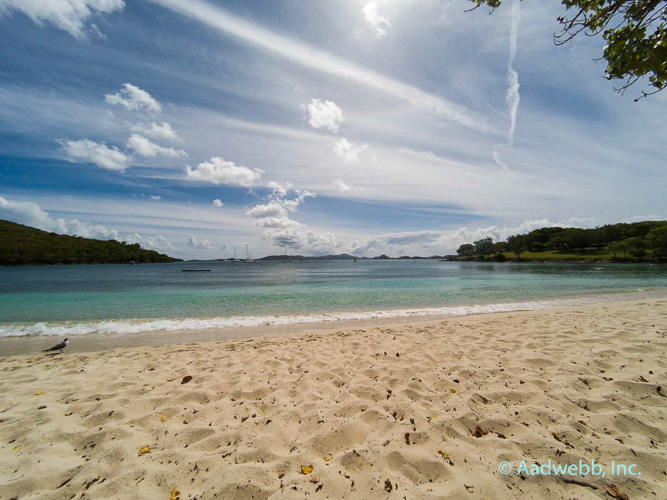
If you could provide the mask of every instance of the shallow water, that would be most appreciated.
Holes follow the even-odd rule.
[[[325,261],[321,262],[193,263],[138,265],[72,266],[0,268],[0,336],[124,332],[207,328],[232,326],[299,323],[324,320],[408,316],[422,314],[462,314],[543,307],[544,301],[563,306],[553,300],[568,297],[568,305],[579,296],[667,288],[667,266],[630,264],[506,263],[468,263],[419,261]],[[210,268],[212,273],[183,273],[186,268]]]

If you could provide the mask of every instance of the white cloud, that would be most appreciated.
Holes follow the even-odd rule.
[[[289,218],[289,212],[296,212],[300,204],[308,197],[314,197],[315,193],[304,190],[295,189],[296,197],[292,199],[285,199],[293,184],[287,183],[283,185],[275,182],[271,182],[267,185],[273,189],[267,197],[268,202],[264,204],[260,204],[247,211],[246,215],[255,219],[256,225],[267,228],[276,229],[294,228],[304,226],[300,223]],[[265,233],[265,239],[270,239],[269,233]]]
[[[224,203],[219,199],[215,199],[213,202],[213,206],[217,208],[224,206]]]
[[[170,254],[177,251],[173,244],[162,235],[158,235],[154,237],[144,237],[137,233],[133,233],[122,239],[129,244],[138,243],[143,248],[157,251],[163,253]]]
[[[67,235],[76,235],[81,237],[105,240],[113,239],[130,243],[139,243],[142,248],[168,253],[176,251],[175,247],[162,235],[143,237],[135,232],[125,237],[121,237],[116,229],[109,229],[103,225],[91,224],[74,219],[54,218],[37,204],[32,202],[17,202],[0,197],[0,218],[46,231]]]
[[[204,1],[160,0],[151,1],[199,21],[209,26],[268,50],[304,66],[359,83],[424,109],[438,114],[472,129],[484,131],[493,131],[486,121],[464,107],[437,96],[426,93],[412,86],[384,76],[369,69],[326,52],[309,46],[303,43],[274,33],[260,26],[233,15]]]
[[[60,141],[71,162],[88,162],[93,163],[100,167],[105,169],[123,172],[127,169],[129,165],[130,157],[115,147],[109,147],[104,143],[99,143],[86,139],[75,141]]]
[[[258,219],[269,217],[280,217],[287,216],[287,209],[281,204],[273,200],[271,203],[258,205],[247,211],[245,215]]]
[[[368,144],[355,145],[351,143],[345,138],[340,138],[334,145],[333,150],[337,156],[347,163],[353,163],[359,161],[359,154],[368,148]]]
[[[37,228],[46,231],[69,235],[76,235],[89,238],[102,239],[118,239],[118,232],[115,230],[111,230],[101,225],[93,225],[82,222],[76,219],[53,218],[37,204],[32,202],[17,202],[0,197],[0,218]]]
[[[119,105],[131,111],[148,111],[158,113],[162,112],[160,103],[151,96],[150,93],[140,88],[129,83],[125,83],[119,92],[115,94],[107,94],[105,97],[105,102],[112,105]]]
[[[48,22],[69,33],[77,39],[84,39],[86,36],[85,32],[86,24],[94,14],[108,14],[118,11],[122,11],[125,5],[124,0],[0,0],[0,14],[8,14],[15,10],[28,16],[31,20],[39,25]],[[96,30],[95,24],[90,26]]]
[[[365,5],[362,9],[365,21],[369,24],[377,38],[381,38],[386,35],[388,30],[391,26],[390,18],[380,15],[378,11],[379,3],[378,1],[371,1]]]
[[[176,133],[171,127],[169,123],[165,122],[158,124],[155,121],[149,124],[143,123],[138,123],[131,126],[131,130],[154,139],[162,139],[175,141],[180,139]]]
[[[186,179],[192,181],[198,181],[209,182],[215,184],[234,185],[248,187],[260,179],[264,173],[262,169],[250,169],[246,167],[234,165],[235,163],[225,160],[221,157],[212,157],[209,162],[201,162],[195,170],[190,167],[186,167]]]
[[[271,189],[274,196],[285,197],[287,193],[293,186],[291,183],[287,182],[284,185],[274,181],[270,181],[266,186]]]
[[[311,126],[316,129],[326,128],[334,132],[338,132],[339,126],[344,120],[342,109],[336,105],[333,101],[329,101],[317,99],[312,99],[310,104],[307,105],[308,117],[308,121]]]
[[[211,243],[209,241],[205,240],[200,240],[195,236],[193,235],[192,234],[188,240],[188,246],[195,249],[211,249],[212,247]]]
[[[514,140],[514,135],[518,110],[520,100],[518,74],[513,67],[513,65],[517,49],[517,41],[520,18],[520,0],[514,0],[512,8],[512,16],[510,38],[510,46],[508,64],[508,87],[506,97],[506,102],[509,108],[510,114],[510,126],[508,134],[508,144],[511,146]]]
[[[345,183],[341,178],[337,179],[332,183],[334,187],[336,187],[340,193],[350,192],[352,190],[353,186]]]
[[[263,232],[263,239],[270,241],[274,245],[285,248],[299,249],[304,248],[308,253],[323,254],[333,253],[340,249],[341,245],[333,234],[329,232],[321,233],[306,229],[305,227],[290,227],[281,229],[268,231]]]
[[[127,147],[133,149],[138,154],[145,157],[155,157],[159,155],[175,158],[187,157],[188,153],[181,149],[176,150],[172,147],[165,147],[157,145],[142,135],[136,134],[132,134],[127,142]]]
[[[161,196],[157,195],[149,195],[149,198],[152,200],[157,201],[161,200]]]

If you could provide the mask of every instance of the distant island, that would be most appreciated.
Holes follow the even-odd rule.
[[[130,244],[113,240],[99,240],[74,236],[62,235],[7,221],[0,219],[0,265],[5,266],[79,264],[160,263],[176,262],[180,260],[158,252],[141,248],[139,244]]]
[[[623,262],[660,262],[667,261],[667,221],[645,221],[633,223],[617,223],[589,229],[553,227],[540,228],[526,234],[509,236],[505,241],[495,242],[489,237],[459,246],[456,256],[450,256],[449,260],[476,261],[568,261]]]

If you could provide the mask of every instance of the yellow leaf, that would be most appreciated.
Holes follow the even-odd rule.
[[[435,416],[431,416],[427,417],[428,422],[430,422],[438,417],[436,416],[438,415],[433,415]]]
[[[457,393],[456,389],[450,388],[449,390],[452,394],[456,394]]]
[[[35,395],[39,396],[44,394],[44,392],[40,391],[41,392],[37,392]]]
[[[305,475],[313,473],[314,467],[313,465],[307,465],[309,466],[302,465],[301,468],[301,473]]]
[[[21,445],[19,445],[15,447],[14,446],[13,451],[19,450],[21,447]]]
[[[162,416],[161,418],[161,422],[165,422],[167,421],[167,417],[166,416]]]
[[[170,500],[177,500],[178,496],[179,498],[180,492],[175,485],[170,496]]]
[[[144,454],[152,452],[149,446],[144,446],[138,451],[138,455],[140,456]]]
[[[328,462],[332,460],[334,458],[332,457],[334,456],[330,455],[328,456],[323,460],[326,462]]]
[[[438,449],[437,452],[439,454],[443,457],[443,459],[447,460],[449,459],[449,455],[444,450],[440,449]]]

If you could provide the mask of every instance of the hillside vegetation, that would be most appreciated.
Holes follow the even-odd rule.
[[[128,263],[132,261],[139,263],[159,263],[174,262],[180,260],[158,252],[141,248],[139,244],[130,244],[113,240],[106,241],[51,233],[27,226],[7,221],[0,220],[0,265],[6,266],[25,265],[87,264]]]
[[[512,235],[505,241],[493,242],[492,238],[486,238],[467,244],[461,245],[457,251],[457,260],[497,261],[514,260],[567,261],[616,261],[620,262],[667,261],[667,221],[643,221],[645,222],[612,224],[590,229],[553,227],[540,228],[524,235]]]

